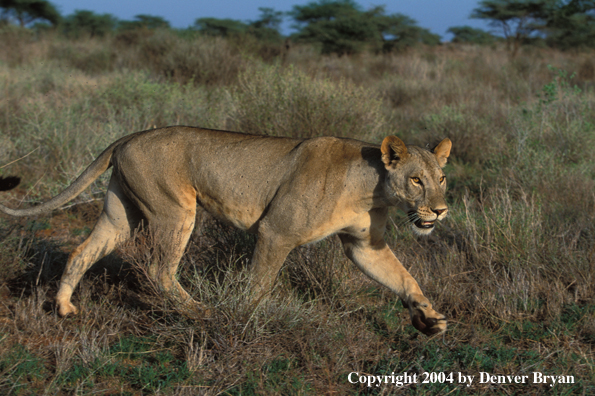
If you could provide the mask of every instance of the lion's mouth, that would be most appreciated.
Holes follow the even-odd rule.
[[[410,219],[415,219],[415,220],[411,222],[417,227],[421,229],[431,229],[434,227],[435,221],[426,221],[419,218],[416,212],[412,211],[408,213]]]

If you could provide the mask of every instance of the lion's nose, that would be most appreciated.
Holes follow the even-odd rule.
[[[447,211],[447,208],[433,208],[432,211],[438,215],[436,216],[440,216],[443,213]]]

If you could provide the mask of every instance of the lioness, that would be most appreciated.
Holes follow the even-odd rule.
[[[0,205],[0,211],[12,216],[33,216],[56,209],[77,196],[112,165],[113,170],[101,215],[91,234],[69,257],[56,298],[59,315],[77,314],[77,309],[71,302],[71,296],[80,279],[90,266],[132,235],[142,222],[148,223],[166,253],[164,271],[152,264],[148,272],[164,291],[186,306],[202,309],[178,283],[175,273],[193,229],[197,212],[204,210],[221,219],[258,236],[252,262],[254,297],[262,296],[270,290],[287,255],[295,247],[338,233],[346,254],[366,275],[395,292],[409,310],[413,325],[427,335],[446,330],[446,318],[434,310],[416,282],[391,251],[383,239],[389,206],[398,206],[408,213],[413,230],[420,235],[430,234],[436,222],[448,214],[444,198],[446,180],[442,170],[450,153],[451,141],[446,138],[432,150],[406,145],[396,136],[387,136],[380,146],[351,139],[328,137],[305,139],[264,136],[180,126],[176,126],[134,133],[115,141],[64,191],[46,203],[27,209],[13,209]]]

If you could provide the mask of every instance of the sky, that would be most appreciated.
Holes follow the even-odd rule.
[[[294,5],[305,5],[312,0],[210,0],[206,1],[194,0],[88,0],[50,0],[64,16],[70,14],[77,10],[89,10],[98,13],[109,13],[123,20],[132,20],[137,14],[146,14],[164,17],[174,28],[185,28],[193,24],[197,18],[209,17],[238,19],[244,21],[258,19],[260,13],[258,7],[268,7],[280,11],[291,11]],[[364,10],[374,6],[385,5],[388,14],[401,13],[410,17],[417,21],[418,25],[442,36],[443,40],[448,41],[451,37],[445,32],[449,27],[466,25],[491,30],[485,21],[469,19],[472,10],[478,6],[479,0],[380,0],[373,1],[362,0],[355,0]],[[288,34],[292,32],[290,18],[286,18],[282,27],[282,34]]]

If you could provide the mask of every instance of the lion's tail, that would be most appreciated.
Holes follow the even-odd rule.
[[[8,215],[15,217],[19,217],[32,216],[51,211],[57,209],[83,192],[83,191],[112,165],[111,160],[114,149],[118,146],[122,139],[115,142],[102,152],[80,176],[68,187],[62,192],[47,202],[31,208],[21,209],[12,209],[0,204],[0,211]]]

